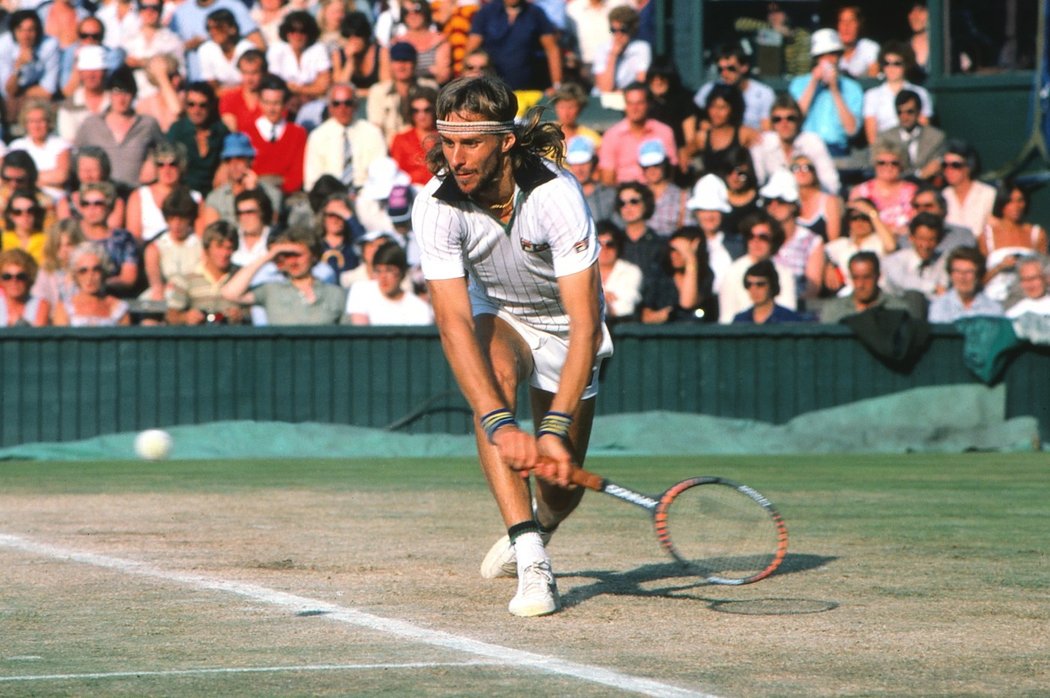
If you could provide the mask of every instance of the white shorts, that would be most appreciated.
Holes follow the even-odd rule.
[[[568,339],[557,334],[533,328],[503,309],[493,313],[508,324],[524,341],[529,348],[533,359],[533,370],[529,379],[530,386],[551,393],[556,393],[559,387],[561,374],[568,353]],[[613,354],[613,346],[611,336],[605,323],[602,322],[602,341],[596,354],[591,378],[582,395],[582,399],[594,398],[598,392],[598,377],[602,362]],[[486,309],[474,315],[494,314]]]

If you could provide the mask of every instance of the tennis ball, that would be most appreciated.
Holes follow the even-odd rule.
[[[166,431],[159,429],[147,429],[138,434],[134,443],[134,448],[137,455],[146,460],[157,461],[167,458],[171,450],[173,442],[171,437]]]

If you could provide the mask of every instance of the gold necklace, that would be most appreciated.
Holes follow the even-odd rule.
[[[511,194],[506,201],[502,203],[498,203],[489,205],[490,210],[501,211],[506,209],[512,205],[515,194],[513,190]]]

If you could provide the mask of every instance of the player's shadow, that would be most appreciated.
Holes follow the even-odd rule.
[[[673,561],[644,565],[628,571],[590,570],[558,573],[558,577],[569,579],[575,578],[594,579],[593,583],[576,586],[561,595],[564,606],[574,606],[600,595],[620,595],[701,601],[711,604],[721,603],[721,600],[711,599],[699,590],[709,591],[720,586],[709,583],[704,579],[691,574],[680,564]],[[789,553],[773,576],[797,573],[818,568],[834,561],[836,557],[794,553]],[[826,606],[820,610],[828,610],[838,605],[833,602],[819,602]]]

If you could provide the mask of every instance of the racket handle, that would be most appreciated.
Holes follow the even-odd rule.
[[[571,479],[574,484],[593,490],[600,492],[604,490],[606,480],[595,474],[580,468],[574,468],[571,473]]]

